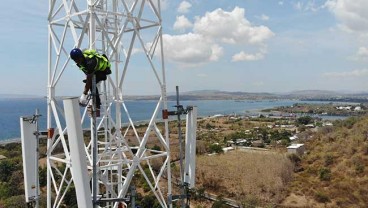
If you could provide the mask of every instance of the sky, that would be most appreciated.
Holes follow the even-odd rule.
[[[328,90],[350,92],[367,92],[368,85],[368,0],[362,0],[206,0],[162,0],[163,31],[167,87],[167,91],[175,92],[175,86],[180,86],[181,91],[210,90],[281,93],[302,90]],[[0,26],[0,57],[2,66],[0,80],[0,94],[47,95],[47,43],[48,38],[47,23],[48,1],[13,0],[1,5]],[[127,94],[160,94],[147,88],[132,88]],[[69,94],[80,94],[82,88],[78,83],[67,89]]]

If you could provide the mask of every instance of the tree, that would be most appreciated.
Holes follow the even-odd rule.
[[[156,199],[154,195],[149,195],[145,196],[142,200],[140,204],[142,207],[159,208],[161,207],[157,200]]]
[[[313,121],[313,118],[309,116],[305,116],[303,117],[299,117],[297,120],[297,124],[299,124],[306,125]]]
[[[65,195],[64,202],[66,206],[71,208],[75,208],[79,207],[77,205],[77,200],[76,191],[74,185],[71,185],[67,191]]]
[[[47,184],[47,167],[45,166],[43,167],[39,167],[39,176],[40,186],[46,186]]]
[[[229,137],[232,141],[236,141],[237,139],[241,139],[249,137],[248,135],[241,131],[237,131],[229,135]]]
[[[161,147],[156,144],[152,147],[152,150],[157,151],[161,151]],[[152,154],[158,154],[156,152],[152,152]]]
[[[9,181],[10,177],[11,177],[12,173],[16,168],[16,164],[11,160],[7,159],[0,162],[0,181]]]
[[[214,153],[223,153],[223,150],[221,146],[217,144],[211,144],[210,147],[210,151]]]
[[[24,192],[24,178],[23,173],[21,170],[17,170],[12,173],[8,184],[10,191],[11,196],[22,195]]]

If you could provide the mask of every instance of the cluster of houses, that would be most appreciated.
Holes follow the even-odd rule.
[[[255,140],[251,139],[239,138],[239,139],[227,141],[226,146],[221,149],[226,153],[226,152],[238,149],[257,150],[268,150],[264,148],[264,144],[263,140]],[[305,151],[305,145],[298,142],[298,135],[294,135],[289,137],[290,141],[292,144],[286,147],[288,153],[291,153],[299,155],[303,155]],[[298,131],[297,125],[292,124],[270,124],[266,127],[270,129],[276,128],[285,129],[292,131]],[[358,111],[362,109],[360,106],[340,106],[336,109],[341,109]],[[278,115],[269,115],[265,117],[283,117],[281,118],[289,117],[293,119],[295,118],[295,114],[282,114]],[[246,119],[250,116],[241,116],[243,117],[235,116],[229,116],[229,120]],[[322,121],[322,126],[333,126],[332,122],[328,121]],[[316,125],[314,123],[303,125],[308,128],[316,128]],[[248,134],[252,134],[251,130],[247,130],[243,133]],[[212,117],[223,117],[224,115],[219,114]],[[220,129],[215,128],[210,131],[220,131]],[[257,132],[258,127],[253,127]],[[280,142],[282,141],[277,141]]]
[[[360,111],[362,110],[361,106],[354,106],[348,105],[350,106],[337,106],[336,109],[339,110],[356,111]]]
[[[258,147],[263,147],[263,145],[264,145],[262,140],[258,140],[252,141],[245,139],[237,139],[234,141],[227,141],[226,145],[227,146],[221,149],[225,152],[223,153],[237,149],[242,149],[261,150],[266,150]],[[299,156],[304,154],[305,150],[305,148],[304,144],[297,143],[293,143],[287,147],[287,152],[299,155]],[[296,142],[298,138],[298,136],[296,135],[294,135],[290,137],[289,138],[291,142]]]
[[[222,149],[224,153],[235,150],[235,149],[239,148],[239,149],[258,150],[266,150],[266,149],[254,147],[244,147],[242,144],[246,143],[248,141],[244,139],[240,139],[238,142],[228,141],[228,144],[229,146],[222,148]],[[287,147],[287,152],[291,154],[295,154],[299,156],[303,155],[305,151],[305,146],[304,144],[296,143],[294,144],[292,144]],[[238,144],[239,145],[234,145],[234,144]]]

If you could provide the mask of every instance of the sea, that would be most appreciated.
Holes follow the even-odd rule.
[[[3,143],[15,141],[20,141],[20,117],[28,117],[34,115],[37,108],[41,116],[40,116],[38,121],[40,130],[46,130],[47,110],[47,103],[46,98],[0,98],[0,143]],[[217,115],[259,115],[263,109],[268,109],[280,106],[290,106],[296,103],[325,103],[327,102],[315,101],[283,100],[204,100],[195,100],[191,101],[181,101],[180,104],[185,108],[188,106],[198,106],[198,117],[205,117]],[[157,101],[135,101],[125,101],[125,104],[129,110],[129,114],[133,121],[144,121],[152,115],[156,105],[157,105]],[[176,111],[176,101],[168,101],[168,111]]]

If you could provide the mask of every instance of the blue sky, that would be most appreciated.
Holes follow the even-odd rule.
[[[368,91],[368,0],[362,0],[253,0],[164,0],[162,6],[165,56],[168,91],[174,91],[176,85],[180,85],[181,91],[204,90],[213,90],[259,92],[288,92],[298,90],[311,90]],[[0,94],[23,94],[46,95],[47,73],[47,19],[48,1],[13,0],[2,5],[0,34],[2,73],[0,77]],[[142,88],[132,90],[127,94],[159,94]],[[80,94],[81,86],[77,84],[68,92],[72,94]]]

